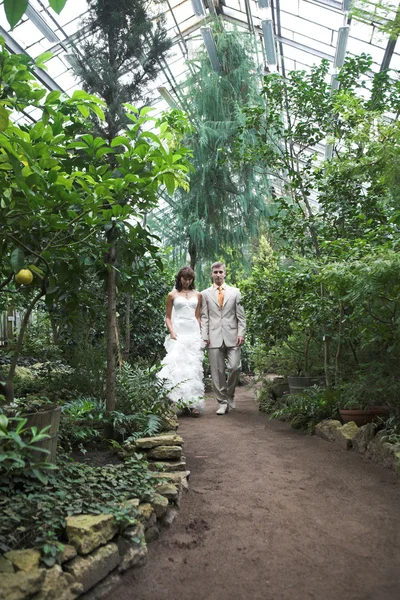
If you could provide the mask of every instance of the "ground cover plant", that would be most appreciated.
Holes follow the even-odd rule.
[[[0,550],[4,552],[11,549],[36,548],[42,551],[42,559],[48,567],[56,562],[58,553],[63,549],[65,522],[67,516],[82,514],[112,514],[120,525],[127,526],[135,522],[137,510],[123,503],[130,498],[138,498],[142,501],[152,501],[155,486],[160,480],[154,478],[140,455],[133,455],[120,465],[109,465],[102,467],[94,467],[79,463],[71,462],[67,459],[59,460],[57,470],[50,474],[46,484],[39,481],[26,478],[13,480],[12,485],[2,479],[0,483],[1,496],[0,501]]]

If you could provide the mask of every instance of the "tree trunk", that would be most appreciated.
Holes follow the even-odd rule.
[[[313,334],[312,332],[307,334],[307,336],[304,351],[304,375],[308,377],[308,359],[309,347]]]
[[[125,328],[125,339],[124,356],[125,360],[128,360],[130,351],[131,334],[130,329],[130,315],[131,297],[129,293],[126,296],[126,305]]]
[[[11,305],[7,308],[7,332],[6,330],[7,343],[12,342],[14,334],[14,307],[15,306]]]
[[[59,329],[58,328],[55,321],[54,316],[51,312],[49,314],[52,332],[53,344],[57,346],[59,345],[60,341]]]
[[[116,387],[115,380],[115,362],[116,340],[116,273],[115,269],[116,255],[116,249],[113,241],[110,247],[107,259],[109,267],[108,277],[107,296],[108,301],[107,308],[107,367],[106,390],[106,410],[111,411],[115,410],[116,403],[115,392]]]
[[[340,363],[342,351],[342,346],[344,327],[344,310],[342,302],[340,305],[340,314],[338,342],[337,349],[335,357],[335,385],[339,384],[341,379],[340,367]]]
[[[189,246],[188,250],[190,257],[190,266],[194,271],[197,260],[197,251],[196,244],[190,238],[189,242]]]
[[[45,292],[42,288],[37,295],[33,298],[26,311],[22,320],[10,367],[5,385],[5,395],[8,401],[13,401],[14,397],[13,384],[13,380],[19,355],[21,350],[24,336],[29,320],[31,314],[34,307],[41,297],[45,295]]]
[[[323,339],[324,343],[324,363],[325,383],[327,388],[333,387],[332,386],[332,384],[330,375],[329,371],[330,363],[330,343],[329,336],[325,335],[324,335]]]

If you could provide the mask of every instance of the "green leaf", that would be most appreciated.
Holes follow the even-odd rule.
[[[40,66],[44,65],[44,63],[48,61],[53,57],[53,53],[48,51],[46,51],[38,56],[35,60],[35,64],[40,67]]]
[[[96,114],[99,119],[103,121],[105,120],[105,116],[104,112],[99,106],[95,104],[91,104],[90,107],[91,110]]]
[[[59,99],[61,95],[61,91],[55,90],[54,90],[48,94],[45,101],[45,104],[53,104]]]
[[[49,3],[52,9],[58,14],[62,11],[65,5],[67,0],[49,0]]]
[[[128,138],[124,136],[117,136],[117,137],[113,139],[110,145],[112,146],[110,147],[115,147],[119,145],[123,145],[129,148],[131,145],[129,138]]]
[[[140,112],[140,117],[142,117],[146,115],[150,112],[155,110],[155,108],[153,107],[144,107]]]
[[[8,127],[9,123],[9,116],[8,111],[3,107],[5,106],[0,106],[0,131],[4,131]]]
[[[169,195],[172,195],[175,189],[175,180],[174,176],[168,173],[167,173],[163,175],[163,179],[168,191]]]
[[[14,273],[18,273],[23,267],[24,266],[25,258],[23,250],[20,248],[16,248],[12,253],[10,258],[12,267],[14,272]]]
[[[28,0],[4,0],[4,8],[6,16],[11,28],[13,28],[19,21],[25,12],[28,5]]]
[[[137,113],[139,112],[138,108],[133,105],[128,103],[124,103],[124,107],[132,111],[133,112]]]
[[[90,100],[91,97],[90,96],[86,91],[82,90],[76,90],[73,94],[71,98],[73,100]]]
[[[78,110],[80,111],[84,118],[88,118],[90,114],[90,111],[88,107],[82,104],[77,106]]]

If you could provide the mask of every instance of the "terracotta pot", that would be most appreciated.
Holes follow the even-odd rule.
[[[338,409],[342,420],[345,423],[352,421],[356,423],[357,426],[361,427],[361,426],[371,422],[378,416],[384,416],[388,411],[387,407],[381,406],[375,406],[377,407],[372,407],[367,410],[359,409]]]

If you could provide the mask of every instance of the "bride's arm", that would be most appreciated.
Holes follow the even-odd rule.
[[[172,314],[173,303],[175,295],[173,292],[170,292],[167,297],[166,304],[166,324],[168,329],[170,333],[170,338],[175,340],[178,338],[173,330],[171,318]]]
[[[201,326],[201,321],[200,319],[201,315],[202,297],[201,293],[197,292],[198,302],[195,313],[195,316],[198,321],[200,328]]]

